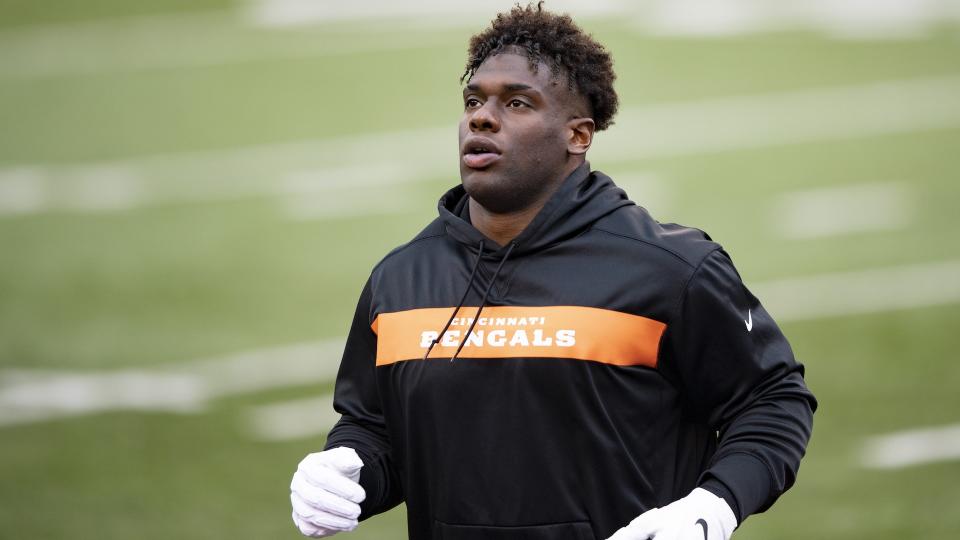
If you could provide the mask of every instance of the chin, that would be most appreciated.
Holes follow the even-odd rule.
[[[475,199],[487,191],[496,190],[495,185],[502,183],[502,179],[497,175],[488,169],[484,169],[480,170],[462,167],[460,172],[461,182],[468,194]]]
[[[531,204],[534,198],[525,185],[510,181],[500,175],[488,170],[471,170],[461,173],[461,180],[467,194],[475,201],[488,211],[497,214],[507,214],[522,210]]]

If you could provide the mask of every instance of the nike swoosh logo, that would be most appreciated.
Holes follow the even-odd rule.
[[[752,314],[751,310],[748,310],[748,319],[744,321],[748,332],[752,331],[753,323],[752,318]]]
[[[704,536],[704,540],[708,540],[708,526],[705,520],[703,519],[699,519],[696,523],[696,525],[702,525],[703,529]]]

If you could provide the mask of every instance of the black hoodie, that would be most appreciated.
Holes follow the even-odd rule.
[[[367,493],[361,520],[406,501],[411,540],[529,539],[604,539],[644,511],[671,503],[699,485],[723,497],[740,520],[770,506],[793,482],[810,435],[816,403],[785,338],[758,300],[746,289],[727,254],[702,231],[656,221],[604,175],[584,164],[566,179],[526,229],[507,246],[497,246],[470,225],[463,186],[452,188],[439,202],[439,216],[412,241],[388,254],[374,269],[361,294],[337,379],[334,407],[343,416],[330,433],[325,447],[352,446],[364,462],[360,480]]]

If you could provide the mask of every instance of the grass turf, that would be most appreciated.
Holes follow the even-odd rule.
[[[94,32],[82,25],[54,39],[43,23],[72,24],[107,17],[178,12],[186,2],[67,4],[59,10],[9,1],[0,41],[19,53],[1,56],[0,85],[0,167],[5,171],[310,139],[333,139],[349,134],[451,125],[451,143],[435,153],[451,163],[451,175],[399,188],[419,203],[401,212],[309,221],[290,220],[272,196],[166,204],[109,212],[49,212],[0,217],[0,368],[110,369],[151,366],[265,346],[344,335],[357,294],[370,268],[389,248],[410,238],[433,214],[433,200],[455,181],[453,127],[459,113],[458,83],[468,29],[428,30],[418,46],[403,27],[374,32],[361,24],[282,31],[257,30],[206,14],[192,28],[210,24],[209,34],[178,35],[184,20],[158,20],[143,39],[129,38],[123,17]],[[287,483],[298,459],[322,445],[322,437],[279,443],[256,442],[244,427],[249,407],[329,392],[330,382],[220,399],[200,415],[119,412],[0,429],[0,538],[298,538],[289,518]],[[620,163],[593,163],[614,176],[650,172],[669,193],[655,215],[704,228],[730,250],[748,284],[773,278],[958,258],[958,130],[941,130]],[[957,422],[959,373],[954,360],[960,311],[956,305],[784,324],[822,406],[798,485],[769,513],[749,518],[737,538],[953,538],[960,525],[953,503],[959,496],[960,463],[950,462],[892,471],[862,469],[857,452],[864,437],[893,430]],[[630,105],[960,73],[956,34],[946,31],[907,41],[839,41],[804,32],[718,39],[655,39],[640,37],[618,22],[587,24],[615,53],[624,103]],[[913,193],[914,217],[903,230],[811,240],[778,238],[770,205],[785,191],[866,182],[901,182]],[[352,539],[405,538],[402,508],[364,523]],[[40,56],[52,43],[100,66],[85,73]],[[159,62],[125,63],[122,51],[157,58],[157,44],[171,47]],[[189,64],[192,53],[229,59],[209,65]],[[23,68],[25,57],[54,67],[42,72]],[[385,45],[401,39],[407,45],[392,51]]]

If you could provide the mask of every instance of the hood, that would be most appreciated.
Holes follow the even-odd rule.
[[[513,240],[515,256],[537,251],[578,235],[598,220],[621,207],[633,204],[622,189],[616,186],[610,178],[601,172],[590,170],[589,162],[585,162],[566,178],[527,227]],[[482,239],[489,245],[493,243],[461,216],[468,199],[464,187],[459,185],[446,192],[439,201],[438,209],[447,233],[457,241],[475,247]],[[494,257],[501,257],[505,246],[488,253]]]

